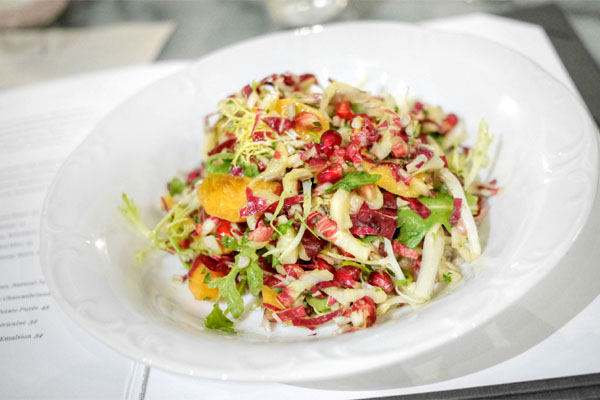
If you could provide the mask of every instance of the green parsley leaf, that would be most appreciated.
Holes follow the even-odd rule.
[[[169,182],[168,186],[170,195],[173,196],[177,195],[182,193],[186,187],[186,184],[176,177],[175,177]]]
[[[449,194],[439,193],[436,197],[420,197],[417,199],[431,210],[430,216],[424,219],[407,207],[400,208],[398,212],[398,225],[400,228],[400,233],[398,238],[401,243],[410,248],[413,248],[421,242],[430,228],[437,223],[444,225],[448,230],[452,229],[449,220],[454,207],[454,199]],[[477,197],[467,193],[467,200],[472,212],[477,212]]]
[[[377,182],[382,176],[378,174],[370,174],[366,172],[362,171],[356,171],[354,172],[346,173],[343,178],[325,192],[329,194],[341,187],[348,191],[359,188],[365,185],[371,184]]]
[[[322,125],[320,122],[316,121],[314,123],[313,121],[313,125],[316,127],[321,127]]]
[[[450,272],[446,272],[448,273],[443,274],[442,278],[446,283],[450,283],[452,280],[452,276],[451,278],[452,273]]]
[[[229,333],[236,333],[233,327],[233,322],[226,317],[223,313],[218,304],[214,304],[212,312],[206,316],[205,321],[205,326],[210,329],[218,330]]]

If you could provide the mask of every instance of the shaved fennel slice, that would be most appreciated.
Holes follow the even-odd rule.
[[[445,244],[445,237],[440,224],[435,224],[427,233],[424,240],[422,262],[418,277],[414,291],[414,295],[420,298],[429,300],[431,297],[440,262],[442,258]]]
[[[388,295],[381,289],[373,287],[366,287],[355,289],[345,289],[333,287],[322,289],[326,294],[332,297],[341,304],[345,306],[360,299],[365,296],[372,298],[375,303],[379,304],[387,300]]]
[[[393,272],[396,280],[404,280],[405,278],[400,266],[396,260],[391,241],[387,238],[383,237],[385,253],[387,253],[387,257],[381,260],[383,265],[384,262]]]
[[[280,257],[281,260],[295,259],[292,263],[296,261],[298,256],[298,248],[306,229],[306,227],[303,223],[294,238],[283,251]],[[302,182],[303,192],[303,208],[304,218],[306,218],[310,212],[312,195],[311,192],[311,180],[309,179]]]
[[[337,224],[340,229],[345,230],[352,228],[352,223],[350,217],[350,192],[340,188],[334,194],[331,199],[330,206],[330,215],[333,221]]]
[[[440,173],[449,191],[454,198],[458,198],[462,200],[461,211],[461,218],[466,228],[469,245],[469,252],[470,258],[466,261],[471,261],[479,257],[481,253],[481,248],[477,228],[469,207],[462,187],[456,176],[447,169],[442,169]]]

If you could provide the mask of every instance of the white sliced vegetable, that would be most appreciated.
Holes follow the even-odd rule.
[[[287,246],[283,251],[280,257],[281,264],[295,263],[299,255],[300,243],[306,229],[306,225],[301,225],[300,229],[294,238]],[[311,206],[311,179],[302,182],[303,191],[304,193],[303,200],[303,204],[304,218],[306,218],[310,212]],[[287,262],[287,261],[293,259],[295,260],[292,262]],[[286,260],[286,262],[281,261]]]
[[[461,213],[461,218],[465,226],[470,247],[469,250],[471,257],[468,261],[472,261],[481,255],[481,248],[477,228],[473,216],[471,212],[462,187],[456,176],[447,169],[442,169],[440,173],[449,191],[454,198],[458,198],[462,200]]]
[[[340,188],[334,194],[331,199],[330,208],[330,215],[332,220],[335,221],[339,229],[346,230],[350,229],[352,227],[352,223],[350,217],[350,192]]]
[[[415,288],[414,295],[420,298],[429,300],[431,297],[440,262],[442,258],[444,249],[445,241],[444,234],[440,224],[435,224],[427,233],[424,240],[422,262]]]
[[[404,280],[405,278],[400,266],[397,261],[394,253],[392,244],[390,240],[386,238],[383,238],[384,242],[384,249],[388,256],[381,260],[383,265],[385,265],[393,271],[396,280]]]
[[[332,241],[336,245],[359,259],[365,260],[368,259],[370,253],[370,249],[364,245],[361,241],[357,239],[348,232],[339,230],[338,231]]]
[[[360,299],[365,296],[372,298],[375,303],[379,304],[387,300],[388,295],[381,289],[373,287],[354,289],[345,289],[333,287],[322,289],[327,295],[328,295],[336,299],[341,305],[347,305]]]

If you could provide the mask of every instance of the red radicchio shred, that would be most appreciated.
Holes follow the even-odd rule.
[[[363,229],[364,234],[375,235],[380,235],[390,239],[392,239],[397,226],[397,218],[398,218],[396,210],[388,208],[382,208],[378,210],[371,210],[365,202],[357,214],[349,215],[353,224],[352,233],[359,232],[356,228],[372,228],[374,231],[367,229]]]
[[[406,157],[408,154],[408,146],[405,141],[402,140],[400,141],[394,145],[393,145],[391,150],[394,157],[399,158]]]
[[[252,133],[251,137],[254,142],[255,142],[265,141],[265,131],[256,131]]]
[[[296,264],[287,264],[283,266],[286,272],[286,275],[290,276],[296,279],[299,279],[300,277],[304,272],[304,271],[300,265]]]
[[[282,208],[283,213],[284,211],[286,214],[290,207],[294,205],[301,204],[303,200],[303,195],[294,195],[296,196],[292,196],[285,199]],[[278,202],[272,202],[264,211],[266,212],[273,213],[275,212],[277,208]]]
[[[190,278],[198,267],[202,264],[199,258],[196,258],[194,262],[187,273],[182,277],[183,282],[184,282]]]
[[[350,228],[350,232],[355,236],[361,237],[361,238],[366,236],[369,235],[378,235],[378,231],[374,228],[366,226],[362,226],[364,227],[354,227]]]
[[[301,318],[307,316],[306,311],[302,305],[296,307],[282,311],[277,312],[275,313],[279,319],[283,322],[289,321],[289,320]]]
[[[267,200],[254,196],[252,191],[249,186],[246,189],[247,205],[239,210],[239,214],[240,218],[244,218],[253,215],[258,214],[264,212],[268,208],[269,204]]]
[[[243,87],[241,91],[243,95],[246,99],[251,95],[252,91],[252,89],[250,85],[247,85]]]
[[[193,264],[200,263],[210,270],[213,271],[222,273],[226,275],[230,272],[230,268],[227,263],[228,258],[222,257],[210,257],[204,254],[199,254]]]
[[[255,131],[260,120],[260,116],[261,116],[263,110],[260,107],[257,111],[254,122],[251,132],[251,137],[254,137]]]
[[[192,185],[196,179],[200,177],[200,169],[194,169],[189,173],[187,177],[186,182],[188,185]]]
[[[335,268],[331,265],[322,259],[320,258],[314,258],[313,261],[316,266],[316,269],[321,270],[327,270],[333,274],[335,273]]]
[[[377,141],[381,135],[376,132],[375,127],[369,118],[363,118],[363,126],[359,129],[354,129],[350,137],[351,142],[358,148],[360,148],[371,145]]]
[[[447,168],[449,167],[447,159],[448,158],[444,155],[443,155],[439,157],[443,160],[444,164],[444,167]]]
[[[229,173],[234,176],[244,176],[243,171],[243,169],[239,166],[233,166],[235,167],[231,167]]]
[[[350,312],[361,311],[365,320],[365,328],[373,325],[376,321],[377,316],[376,316],[374,300],[370,297],[364,296],[353,303],[350,309]]]
[[[291,320],[294,326],[301,326],[306,327],[310,329],[314,329],[316,327],[325,323],[338,316],[342,314],[343,310],[341,309],[318,317],[312,318],[300,318]]]
[[[357,284],[360,279],[361,275],[361,271],[359,268],[352,266],[343,266],[337,270],[334,275],[334,281],[338,281],[341,286],[348,288],[352,288]]]
[[[337,302],[337,301],[334,297],[330,296],[328,296],[327,306],[331,306]]]
[[[264,285],[265,285],[272,288],[284,288],[287,284],[287,283],[280,275],[270,274],[263,274],[263,281]]]
[[[287,308],[292,305],[295,300],[295,296],[291,294],[292,290],[290,287],[285,287],[283,291],[276,297],[277,301],[285,308]]]
[[[419,215],[421,218],[426,219],[430,216],[431,212],[431,210],[416,198],[409,198],[401,197],[401,198],[409,203],[409,208]]]
[[[373,271],[370,275],[368,281],[371,285],[379,287],[383,289],[387,293],[391,293],[394,289],[394,285],[391,276],[387,272],[383,271]]]
[[[266,117],[261,120],[272,129],[279,134],[288,130],[294,127],[294,123],[286,118],[278,117]]]
[[[293,76],[290,74],[284,74],[283,77],[284,78],[283,80],[286,85],[290,86],[294,86],[295,82]]]
[[[179,247],[184,249],[188,249],[191,243],[191,240],[188,238],[184,239],[182,239],[178,244]]]
[[[430,150],[420,148],[415,154],[415,157],[422,154],[423,155],[429,160],[433,157],[433,152]]]
[[[279,308],[275,306],[268,303],[263,303],[263,306],[268,309],[276,312],[280,310]],[[277,322],[273,319],[270,319],[271,322]]]
[[[308,79],[314,79],[316,85],[318,85],[318,82],[316,77],[314,74],[310,74],[308,73],[306,74],[301,74],[299,77],[299,82],[302,82]]]
[[[455,225],[457,224],[460,219],[461,215],[462,199],[458,198],[454,198],[454,204],[452,213],[449,219],[450,224],[454,226]]]
[[[310,168],[316,170],[321,170],[325,167],[327,163],[327,159],[312,157],[308,162],[309,169]]]
[[[301,242],[303,246],[307,256],[311,258],[316,257],[322,250],[325,246],[326,242],[312,234],[309,230],[305,230]]]
[[[165,212],[168,212],[169,210],[169,208],[164,196],[161,196],[161,201],[162,207]]]
[[[273,273],[273,274],[277,272],[276,271],[267,260],[263,257],[259,255],[258,260],[258,264],[259,266],[263,271]]]
[[[259,171],[260,172],[264,171],[266,169],[266,165],[261,161],[259,160],[257,164]]]
[[[338,281],[334,279],[333,280],[327,281],[323,281],[316,284],[315,287],[316,288],[319,290],[331,287],[336,287],[341,286],[341,282]]]
[[[395,195],[389,192],[382,190],[381,191],[383,195],[383,208],[395,210],[397,210],[397,206],[396,197]]]
[[[440,125],[439,132],[443,135],[447,133],[458,124],[458,117],[454,114],[448,114],[444,119]]]
[[[411,111],[412,114],[416,114],[423,110],[423,103],[417,101],[413,106],[413,107]]]
[[[212,150],[208,152],[208,155],[211,156],[215,154],[221,153],[223,150],[233,148],[236,142],[236,138],[231,138],[215,146]]]
[[[416,260],[419,256],[417,252],[414,250],[408,247],[397,241],[393,241],[392,244],[393,250],[395,254],[400,255],[404,257]]]
[[[354,165],[358,165],[362,163],[362,158],[355,144],[352,143],[347,146],[346,145],[346,150],[345,159],[352,162]]]
[[[266,226],[262,220],[260,220],[257,225],[255,229],[248,235],[248,239],[255,242],[265,242],[269,241],[272,236],[274,232],[273,228],[269,226]]]
[[[308,217],[309,224],[313,224],[321,233],[326,239],[331,240],[334,238],[337,232],[337,226],[336,222],[330,219],[315,211]]]

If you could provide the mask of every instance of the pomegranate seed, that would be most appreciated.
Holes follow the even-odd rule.
[[[336,146],[340,146],[342,142],[342,137],[337,131],[333,130],[327,130],[321,137],[321,144],[319,148],[322,152],[329,156],[334,152]]]
[[[341,165],[337,164],[332,164],[320,172],[317,176],[317,180],[320,185],[327,182],[334,184],[340,180],[343,176],[343,169]]]
[[[387,273],[383,271],[374,271],[370,274],[368,282],[372,285],[379,287],[383,289],[386,293],[390,293],[394,288],[393,282],[391,276]]]

